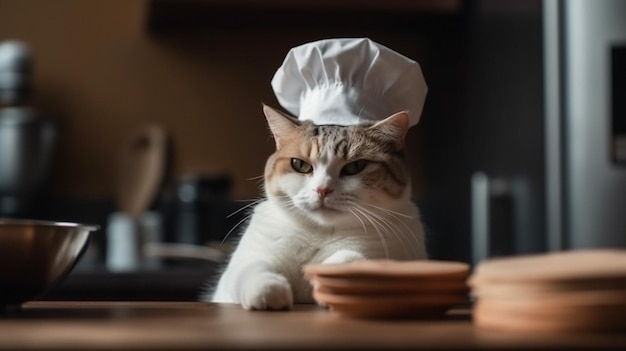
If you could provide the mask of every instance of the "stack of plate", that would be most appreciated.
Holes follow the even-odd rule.
[[[443,315],[449,308],[468,302],[468,288],[466,282],[469,272],[469,265],[459,262],[427,261],[363,260],[344,264],[320,265],[310,265],[305,267],[305,275],[314,287],[313,296],[320,304],[329,306],[333,310],[341,314],[354,317],[379,318],[429,318]]]
[[[626,250],[587,250],[488,260],[480,264],[469,281],[473,295],[477,300],[474,307],[474,321],[477,326],[494,329],[530,331],[564,331],[603,330],[626,331]]]

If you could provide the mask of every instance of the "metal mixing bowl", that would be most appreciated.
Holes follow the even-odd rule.
[[[12,219],[0,219],[0,312],[18,306],[24,302],[40,296],[63,280],[70,272],[86,248],[88,243],[91,231],[98,230],[97,226],[69,223]]]

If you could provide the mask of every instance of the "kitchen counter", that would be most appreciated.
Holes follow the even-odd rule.
[[[145,270],[129,272],[110,272],[103,268],[72,272],[61,284],[45,294],[41,300],[57,300],[122,301],[197,301],[198,297],[207,287],[209,283],[216,280],[216,265],[205,264],[199,267],[194,267],[165,268],[158,270]]]
[[[499,350],[578,349],[586,348],[603,349],[626,349],[626,336],[617,334],[525,334],[497,332],[477,329],[472,326],[469,310],[452,311],[445,319],[421,321],[417,320],[386,321],[349,319],[315,306],[298,306],[291,312],[248,312],[235,305],[221,305],[192,302],[54,302],[42,301],[26,303],[21,310],[0,316],[0,350],[100,350],[113,349],[136,350],[240,350],[244,349],[289,350],[375,349],[462,350],[495,349]]]

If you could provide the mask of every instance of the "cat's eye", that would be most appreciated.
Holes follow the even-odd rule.
[[[302,173],[306,174],[312,172],[313,168],[311,164],[304,161],[300,159],[295,158],[291,158],[291,165],[294,170],[300,173]]]
[[[367,160],[362,159],[360,160],[354,161],[347,164],[343,167],[341,173],[344,175],[349,175],[347,176],[355,175],[361,172],[366,166],[368,162]]]

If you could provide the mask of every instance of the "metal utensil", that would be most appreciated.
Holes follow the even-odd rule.
[[[86,248],[91,232],[97,230],[99,226],[85,225],[72,223],[31,220],[5,219],[0,218],[0,311],[17,307],[22,303],[42,295],[51,288],[63,281],[75,265]]]

